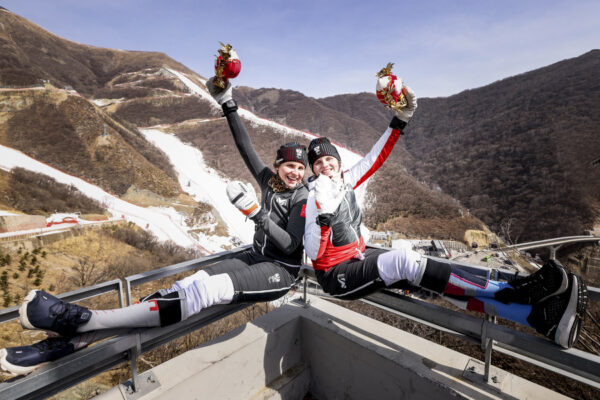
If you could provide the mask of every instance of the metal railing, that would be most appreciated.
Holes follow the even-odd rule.
[[[481,345],[485,353],[485,368],[484,379],[489,382],[491,378],[489,374],[492,355],[494,350],[552,371],[600,389],[600,357],[577,349],[564,349],[545,339],[496,324],[495,317],[488,315],[484,318],[478,318],[429,303],[388,289],[384,289],[361,299],[361,301],[433,328]],[[509,280],[515,277],[515,272],[504,269],[491,269],[452,261],[452,264],[460,266],[471,273],[486,279]],[[320,296],[333,298],[322,291],[311,273],[306,271],[304,282],[304,299],[308,291],[308,285],[312,283],[313,293]],[[588,287],[588,298],[593,301],[600,301],[600,288]],[[443,263],[448,260],[437,259]]]
[[[231,257],[236,254],[249,249],[252,245],[246,245],[233,250],[221,252],[200,258],[164,267],[159,269],[148,271],[124,278],[125,282],[127,301],[128,306],[132,304],[131,289],[136,286],[152,281],[199,268]]]
[[[124,301],[121,280],[117,279],[110,281],[64,293],[55,296],[67,302],[74,302],[87,299],[115,291],[117,292],[120,306],[124,307]],[[0,323],[6,322],[18,318],[19,305],[12,307],[0,310]]]
[[[596,388],[600,388],[600,357],[577,349],[571,349],[565,350],[548,340],[499,325],[486,318],[479,318],[438,306],[416,299],[386,290],[382,290],[367,297],[362,301],[376,306],[470,341],[480,344],[486,352],[485,362],[486,366],[484,379],[488,381],[491,362],[492,351],[495,350],[541,367],[558,373],[587,384]]]
[[[28,376],[18,377],[0,384],[0,399],[42,399],[66,389],[124,362],[129,362],[132,377],[131,392],[139,392],[149,383],[140,381],[137,369],[137,357],[159,346],[250,306],[250,304],[243,304],[214,306],[177,324],[159,328],[145,329],[125,329],[114,333],[120,335],[98,344],[81,350],[53,362]],[[245,246],[236,249],[142,273],[125,278],[127,305],[132,303],[131,287],[202,267],[229,258],[251,246]],[[115,280],[57,295],[57,297],[70,302],[79,301],[117,290],[121,307],[125,306],[121,280]],[[6,309],[0,310],[0,323],[18,318],[19,305]]]
[[[0,399],[32,399],[43,398],[59,392],[124,362],[130,362],[131,382],[127,388],[130,394],[152,389],[157,383],[146,374],[147,379],[141,379],[137,371],[137,357],[159,346],[250,306],[251,304],[214,306],[180,323],[160,328],[123,330],[115,337],[57,360],[27,376],[17,378],[0,384]],[[362,299],[367,303],[481,345],[486,351],[486,363],[485,378],[488,380],[493,350],[510,355],[533,364],[562,374],[600,389],[600,357],[574,349],[564,350],[545,339],[498,325],[486,318],[477,318],[388,290],[383,290]],[[229,258],[250,246],[240,248],[142,273],[125,278],[127,305],[132,301],[131,289],[137,285],[202,267],[215,262]],[[124,306],[121,281],[116,280],[63,294],[57,296],[68,301],[77,301],[118,290],[121,305]],[[480,276],[507,278],[514,276],[514,272],[506,270],[494,271],[486,268],[463,264],[465,268]],[[17,318],[18,306],[0,311],[0,323]],[[588,288],[592,300],[600,301],[600,288]],[[310,268],[304,272],[304,300],[308,289]],[[317,294],[327,297],[322,291]]]
[[[132,361],[131,357],[137,357],[155,348],[212,323],[249,306],[249,304],[226,305],[214,306],[180,323],[161,328],[124,330],[121,335],[107,340],[97,345],[83,349],[53,362],[29,375],[14,379],[0,384],[0,399],[25,399],[29,400],[44,399],[97,375],[120,364]],[[126,388],[129,394],[142,391],[155,383],[150,380],[140,381],[133,363],[132,368],[133,384]]]

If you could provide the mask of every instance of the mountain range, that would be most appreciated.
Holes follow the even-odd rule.
[[[600,51],[594,50],[582,56],[449,97],[419,99],[419,108],[384,167],[367,186],[365,223],[372,229],[397,231],[407,236],[464,239],[465,229],[491,229],[512,241],[579,233],[594,226],[600,207],[600,168],[591,163],[600,156],[600,136],[596,133],[600,116],[599,82]],[[201,151],[205,163],[226,178],[252,181],[236,150],[224,118],[206,92],[203,84],[206,78],[161,53],[114,50],[80,44],[59,37],[5,9],[0,11],[0,144],[17,149],[38,160],[90,182],[126,200],[142,205],[196,204],[190,209],[205,210],[206,205],[187,192],[166,154],[147,140],[142,128],[158,127]],[[269,164],[279,144],[298,139],[298,132],[305,131],[331,137],[339,144],[364,154],[385,129],[393,114],[370,93],[351,94],[315,99],[294,91],[236,86],[233,96],[248,113],[242,115],[259,155]],[[12,182],[8,173],[0,171],[0,188],[8,192]],[[5,196],[0,199],[0,208],[22,212]],[[219,206],[212,205],[212,211],[219,219]]]

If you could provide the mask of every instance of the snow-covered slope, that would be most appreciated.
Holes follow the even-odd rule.
[[[174,217],[173,212],[165,208],[144,208],[125,201],[86,181],[68,174],[34,159],[15,149],[0,145],[0,168],[8,171],[15,167],[19,167],[49,176],[61,183],[74,186],[89,197],[103,203],[113,215],[120,217],[133,222],[142,227],[147,227],[161,240],[170,240],[184,247],[204,247],[190,237],[186,230]]]
[[[200,151],[194,147],[184,144],[174,135],[165,133],[157,129],[139,129],[147,140],[162,150],[168,156],[178,175],[180,186],[197,200],[212,205],[219,213],[228,228],[230,235],[239,237],[244,243],[251,243],[254,231],[254,224],[250,221],[235,207],[230,203],[226,195],[225,187],[229,179],[220,175],[217,171],[207,166]]]
[[[225,187],[229,179],[205,164],[201,151],[180,141],[176,136],[165,133],[158,127],[140,129],[145,138],[166,153],[176,170],[181,188],[199,201],[212,205],[218,212],[229,231],[229,237],[190,232],[191,228],[186,225],[184,216],[171,207],[141,207],[123,200],[86,181],[68,174],[32,158],[17,150],[0,145],[0,168],[8,171],[16,166],[49,176],[61,183],[72,185],[88,196],[104,204],[115,218],[133,222],[145,229],[149,229],[161,240],[170,240],[184,247],[196,247],[208,252],[217,252],[238,242],[232,238],[238,237],[243,243],[251,243],[254,230],[253,223],[249,221],[227,200]],[[317,135],[311,133],[295,129],[261,118],[246,110],[240,108],[239,113],[246,123],[258,126],[267,126],[282,135],[281,142],[296,140],[307,143]],[[220,107],[208,93],[178,71],[168,70],[183,82],[193,93],[209,103],[219,111]],[[344,165],[351,165],[360,159],[360,155],[337,144]],[[357,192],[359,202],[363,202],[366,186],[364,183]]]
[[[319,135],[313,133],[292,128],[257,116],[253,113],[240,107],[238,112],[245,121],[256,126],[265,126],[271,128],[282,135],[281,143],[287,142],[290,136],[301,143],[307,143]],[[181,73],[172,69],[167,70],[183,82],[190,90],[194,94],[209,102],[214,109],[221,111],[220,106],[205,89],[201,88],[191,80]],[[334,142],[334,144],[338,150],[342,159],[342,164],[350,166],[359,161],[363,156]],[[368,185],[368,180],[356,190],[357,199],[362,207],[367,188]]]

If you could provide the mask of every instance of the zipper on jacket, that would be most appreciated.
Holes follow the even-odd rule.
[[[264,252],[265,246],[266,248],[267,238],[266,231],[263,230],[264,234],[263,245],[261,251],[261,252],[263,256],[265,255]],[[273,193],[271,199],[269,206],[270,205],[268,213],[268,218],[270,219],[271,212],[272,210],[273,200],[275,196],[275,193]]]
[[[358,254],[360,255],[364,254],[360,251],[359,245],[360,239],[357,233],[352,224],[354,215],[353,217],[352,213],[351,215],[352,209],[346,197],[347,191],[344,197],[344,201],[346,202],[348,209],[350,217],[349,226],[355,236],[357,245],[356,244],[356,249]]]

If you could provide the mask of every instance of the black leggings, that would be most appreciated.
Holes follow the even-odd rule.
[[[235,293],[231,303],[272,301],[284,296],[291,288],[294,285],[301,267],[292,267],[279,263],[272,259],[261,255],[251,249],[235,255],[233,258],[221,261],[204,269],[207,274],[212,275],[227,273],[232,280]]]
[[[364,259],[350,259],[339,264],[326,271],[315,270],[315,273],[318,281],[325,292],[339,298],[350,300],[357,299],[372,293],[386,286],[379,276],[377,265],[377,259],[379,255],[386,252],[386,250],[368,248],[364,253]]]

